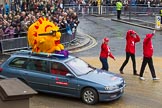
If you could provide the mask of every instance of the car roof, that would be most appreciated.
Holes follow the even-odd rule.
[[[11,55],[13,57],[19,57],[32,58],[44,60],[53,61],[65,62],[73,59],[76,58],[76,57],[69,55],[67,57],[61,54],[55,54],[41,53],[34,53],[30,50],[21,50],[19,51],[18,51]]]

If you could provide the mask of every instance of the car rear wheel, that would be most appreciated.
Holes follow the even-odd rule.
[[[83,90],[82,95],[82,99],[84,103],[89,104],[96,104],[98,101],[98,95],[96,91],[97,90],[95,90],[91,88],[87,88]]]

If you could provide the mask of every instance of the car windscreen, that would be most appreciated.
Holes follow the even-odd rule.
[[[65,63],[75,72],[76,75],[83,75],[88,74],[88,73],[93,71],[95,69],[88,64],[82,60],[78,58],[74,58],[76,59],[73,59]]]

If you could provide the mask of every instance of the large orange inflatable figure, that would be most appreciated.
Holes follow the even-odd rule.
[[[61,33],[59,31],[59,27],[55,25],[46,18],[42,18],[44,17],[40,18],[34,23],[29,27],[28,32],[28,40],[30,47],[31,45],[32,51],[32,52],[36,52],[37,53],[41,52],[46,53],[52,53],[56,52],[60,51],[59,52],[64,50],[64,46],[60,43]]]

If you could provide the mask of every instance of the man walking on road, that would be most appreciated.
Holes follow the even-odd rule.
[[[140,77],[138,77],[142,80],[146,80],[145,79],[143,76],[144,71],[147,64],[148,64],[150,70],[152,75],[153,80],[158,80],[160,79],[156,77],[155,71],[152,58],[153,52],[152,38],[155,34],[155,29],[154,32],[151,34],[146,34],[146,37],[144,38],[143,45],[143,60],[140,72]]]
[[[121,74],[124,74],[123,71],[124,68],[128,62],[130,57],[131,57],[133,66],[133,74],[136,75],[140,75],[138,74],[137,73],[136,67],[135,52],[135,43],[139,42],[140,40],[140,38],[134,30],[128,30],[126,36],[126,50],[125,48],[126,54],[126,59],[122,65],[119,71],[120,71]]]
[[[120,19],[121,12],[122,6],[123,6],[121,1],[119,0],[116,2],[117,17],[117,19]]]

